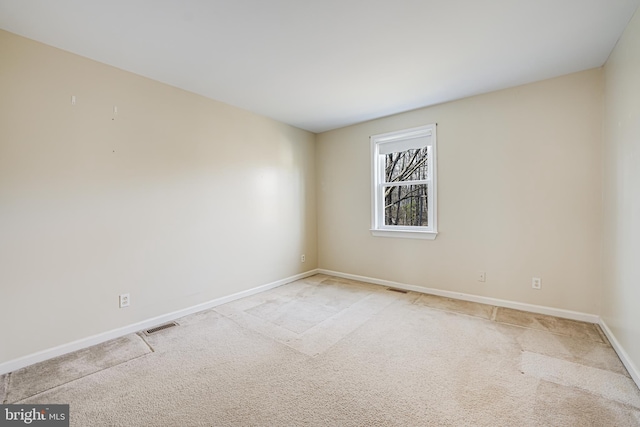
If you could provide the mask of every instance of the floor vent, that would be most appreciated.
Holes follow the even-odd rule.
[[[144,331],[145,335],[150,335],[157,332],[170,328],[174,327],[179,325],[175,322],[169,322],[171,323],[164,324]]]
[[[407,291],[402,289],[392,288],[387,288],[387,290],[400,293],[406,294],[409,292]]]

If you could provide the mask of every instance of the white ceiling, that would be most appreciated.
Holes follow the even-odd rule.
[[[638,0],[107,0],[0,0],[0,28],[17,34],[315,132],[319,132],[425,106],[596,67],[603,65],[638,5]]]

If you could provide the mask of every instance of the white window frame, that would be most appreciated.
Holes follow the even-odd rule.
[[[438,234],[437,227],[437,160],[436,123],[423,126],[371,136],[372,174],[372,199],[371,232],[373,236],[424,239],[434,240]],[[385,144],[396,144],[421,137],[423,146],[430,147],[429,163],[428,167],[429,175],[428,180],[412,181],[405,182],[415,184],[428,184],[428,226],[398,226],[384,225],[384,197],[385,177],[385,154],[380,153]]]

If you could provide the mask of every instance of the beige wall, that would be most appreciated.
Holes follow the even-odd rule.
[[[4,32],[0,33],[0,324],[4,325],[0,349],[0,363],[28,354],[284,278],[316,267],[315,135],[284,124]],[[118,309],[118,293],[131,293],[131,308]],[[71,106],[71,95],[77,96],[77,106]],[[306,253],[306,264],[300,264],[301,253]],[[120,110],[113,121],[113,105]]]
[[[605,122],[603,158],[604,162],[604,227],[602,317],[636,366],[636,374],[640,365],[640,84],[640,11],[636,13],[605,66]]]
[[[583,72],[376,120],[320,134],[317,141],[319,266],[325,269],[414,285],[597,314],[601,269],[601,143],[602,69]],[[438,123],[438,203],[439,235],[435,241],[372,237],[370,233],[370,135],[417,126],[431,123]],[[542,290],[532,290],[531,278],[542,277]],[[481,283],[476,280],[477,271],[487,272],[487,282]]]
[[[635,258],[640,251],[640,170],[637,166],[640,136],[640,18],[636,15],[603,71],[597,69],[435,106],[315,135],[290,126],[1,31],[0,38],[0,321],[7,326],[0,349],[0,363],[320,267],[325,269],[426,287],[602,315],[636,365],[640,365],[640,320],[635,302],[640,300],[640,268]],[[434,242],[370,236],[370,135],[438,122],[439,235]],[[117,295],[129,291],[133,306],[118,310]],[[542,277],[542,291],[531,290],[532,276]],[[488,272],[485,284],[475,280],[480,270]],[[602,110],[604,93],[605,129],[602,146]],[[78,105],[69,104],[74,94]],[[299,263],[303,252],[308,262]]]

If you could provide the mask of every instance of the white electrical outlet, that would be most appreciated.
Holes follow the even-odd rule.
[[[119,297],[119,308],[124,308],[129,306],[130,304],[130,296],[127,292],[127,294],[120,294]]]
[[[532,288],[535,289],[541,289],[541,279],[536,277],[535,277],[533,278],[532,279]]]
[[[303,264],[306,260],[306,258],[305,254],[302,254],[301,257],[301,261]]]
[[[477,280],[480,282],[485,282],[486,280],[486,272],[482,271],[478,272]]]

